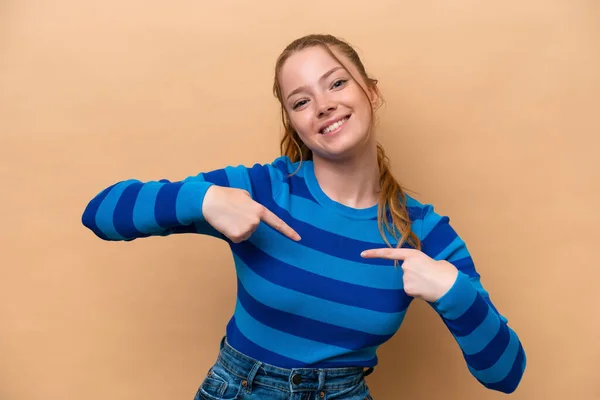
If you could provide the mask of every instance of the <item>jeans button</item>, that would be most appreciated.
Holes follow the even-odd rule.
[[[302,381],[302,379],[300,375],[298,374],[294,374],[292,377],[292,383],[296,385],[299,385]]]

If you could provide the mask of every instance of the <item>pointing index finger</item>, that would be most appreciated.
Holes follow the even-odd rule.
[[[414,255],[417,250],[404,248],[382,248],[378,249],[370,249],[366,250],[361,253],[361,257],[366,258],[380,258],[392,260],[404,260]]]
[[[263,215],[261,216],[261,220],[272,227],[291,239],[298,242],[301,238],[299,234],[281,219],[265,207]]]

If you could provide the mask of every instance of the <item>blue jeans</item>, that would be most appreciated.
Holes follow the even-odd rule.
[[[262,363],[237,351],[227,344],[225,337],[221,343],[221,349],[215,364],[210,368],[195,396],[195,400],[239,400],[243,399],[284,400],[372,400],[364,378],[371,372],[372,368],[366,370],[361,367],[335,368],[307,368],[285,369]]]

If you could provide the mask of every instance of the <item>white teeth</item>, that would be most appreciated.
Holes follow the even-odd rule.
[[[325,134],[326,133],[328,133],[336,129],[343,124],[348,120],[348,117],[345,118],[332,124],[324,129],[323,130],[322,132]]]

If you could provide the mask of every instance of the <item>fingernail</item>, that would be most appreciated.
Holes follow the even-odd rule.
[[[361,252],[360,256],[361,254],[361,257],[364,257],[366,255],[366,251],[362,251],[364,252]]]

